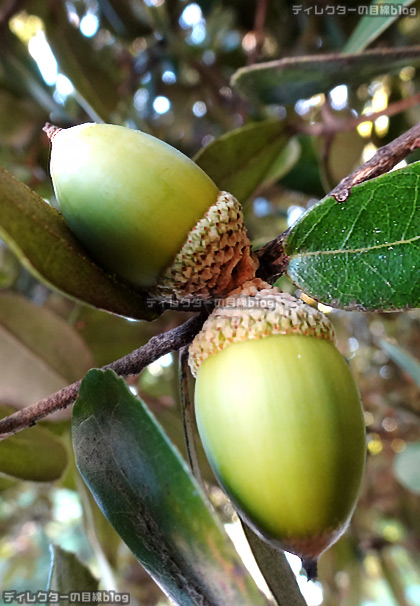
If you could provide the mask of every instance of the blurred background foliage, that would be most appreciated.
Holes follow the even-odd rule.
[[[54,205],[48,170],[49,144],[41,129],[47,120],[62,126],[101,120],[140,129],[167,141],[191,157],[228,131],[269,118],[281,120],[291,128],[287,158],[281,159],[283,170],[273,172],[244,203],[245,218],[256,247],[284,231],[300,214],[378,148],[420,121],[420,105],[408,105],[396,114],[389,109],[419,93],[420,77],[413,61],[394,71],[383,61],[376,76],[355,85],[339,79],[333,89],[286,105],[279,103],[264,104],[240,94],[230,81],[237,69],[280,58],[341,52],[361,17],[355,12],[314,15],[313,3],[294,4],[282,0],[16,0],[0,1],[0,164]],[[363,492],[349,532],[321,559],[317,583],[306,583],[297,558],[290,559],[308,603],[313,606],[413,606],[420,603],[420,315],[418,310],[388,314],[343,312],[323,307],[336,325],[339,348],[350,362],[363,398],[368,436],[368,462]],[[69,446],[69,416],[67,412],[0,444],[0,588],[38,591],[46,586],[50,559],[49,542],[74,552],[108,588],[117,586],[131,593],[131,603],[146,606],[168,602],[104,519],[76,472]],[[150,337],[185,320],[187,314],[168,311],[152,323],[134,322],[75,303],[52,291],[29,274],[5,245],[0,242],[0,414],[30,404],[82,376],[89,367],[104,365],[148,341]],[[183,442],[179,405],[176,356],[169,354],[129,381],[131,389],[143,397],[182,452]],[[420,17],[399,17],[372,44],[378,49],[410,46],[420,41]],[[238,532],[236,517],[203,463],[213,501],[234,537]],[[341,125],[363,114],[382,111],[384,115],[346,131]],[[292,293],[294,286],[283,277],[278,285]],[[343,1],[340,5],[354,10],[360,3]],[[407,3],[420,10],[420,2]]]

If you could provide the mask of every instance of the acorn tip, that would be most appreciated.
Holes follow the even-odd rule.
[[[308,581],[312,581],[316,580],[318,572],[317,567],[317,559],[315,558],[306,558],[302,560],[302,565],[307,575],[307,579]]]
[[[50,122],[46,122],[42,130],[46,133],[50,141],[52,141],[54,137],[58,132],[62,130],[61,128],[49,123]]]

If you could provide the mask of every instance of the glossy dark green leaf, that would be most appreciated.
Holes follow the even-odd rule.
[[[408,7],[413,4],[415,0],[374,0],[370,3],[370,7],[378,6],[378,15],[373,15],[369,14],[362,16],[358,24],[351,35],[344,47],[343,52],[348,53],[354,53],[363,51],[366,47],[379,37],[386,29],[400,17],[400,12],[403,7]],[[361,5],[359,8],[361,15],[367,10],[368,6],[366,2],[366,5]]]
[[[347,201],[339,205],[333,197],[328,197],[309,210],[292,228],[286,240],[285,251],[290,258],[287,273],[297,286],[312,297],[325,304],[344,309],[373,310],[393,310],[420,307],[420,200],[419,195],[420,163],[415,163],[354,187]]]
[[[397,345],[381,338],[380,343],[381,347],[386,351],[394,362],[415,382],[420,390],[420,361],[413,357],[413,356]]]
[[[53,545],[51,548],[51,564],[47,590],[57,592],[62,595],[67,595],[74,594],[71,602],[77,606],[85,605],[87,601],[82,599],[81,592],[97,592],[99,584],[90,571],[76,556],[75,554],[64,550],[60,546]],[[96,601],[92,599],[87,602],[91,604]]]
[[[395,455],[393,465],[396,478],[403,486],[412,492],[420,495],[420,442],[415,442],[407,444],[407,445],[405,450]]]
[[[209,606],[259,606],[265,604],[265,600],[259,592],[240,561],[232,545],[208,505],[198,486],[189,473],[185,464],[141,401],[132,395],[124,381],[110,371],[93,370],[88,373],[83,381],[73,412],[73,442],[77,466],[85,481],[105,515],[141,563],[173,601],[182,606],[193,606],[198,603]]]
[[[368,51],[360,54],[336,54],[296,57],[290,57],[239,69],[233,76],[232,83],[239,91],[243,95],[249,99],[267,104],[291,104],[319,93],[324,93],[341,84],[356,86],[369,81],[374,76],[399,70],[408,65],[416,67],[420,64],[420,45],[406,48],[384,49]]]
[[[243,528],[258,566],[274,597],[278,606],[308,606],[301,593],[294,574],[288,563],[284,552],[280,549],[274,547],[256,535],[250,527],[243,523]]]
[[[59,479],[65,470],[67,463],[67,452],[61,440],[56,437],[44,427],[35,426],[10,437],[0,441],[0,472],[19,479],[41,482],[49,482]],[[0,404],[0,418],[3,418],[16,411],[12,407]]]
[[[252,194],[256,188],[267,181],[272,181],[279,178],[288,172],[297,160],[299,155],[299,149],[295,140],[290,141],[290,135],[285,132],[285,121],[267,120],[262,122],[252,123],[223,135],[202,149],[193,160],[210,176],[220,189],[229,192],[242,202]]]
[[[153,319],[157,315],[148,308],[143,295],[120,283],[93,262],[68,227],[63,217],[36,194],[0,167],[0,235],[31,273],[49,286],[58,290],[70,297],[102,309],[121,315],[141,319]]]

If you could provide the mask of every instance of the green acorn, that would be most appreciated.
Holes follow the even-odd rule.
[[[119,126],[103,124],[84,124],[67,129],[61,129],[47,124],[44,128],[52,143],[50,168],[55,192],[60,209],[72,230],[92,256],[104,267],[135,286],[145,289],[159,299],[203,299],[225,294],[254,275],[257,264],[251,254],[251,246],[247,236],[240,205],[236,199],[227,192],[220,192],[211,179],[191,160],[167,144],[147,134]]]
[[[310,562],[337,540],[346,528],[356,505],[364,468],[365,454],[365,425],[358,391],[347,364],[334,345],[333,327],[326,316],[295,298],[271,288],[259,291],[253,288],[228,298],[215,309],[190,347],[190,367],[196,377],[195,400],[197,422],[200,436],[214,473],[244,518],[260,536]]]

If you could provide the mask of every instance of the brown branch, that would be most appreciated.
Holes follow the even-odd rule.
[[[256,62],[263,46],[264,38],[264,30],[267,13],[268,4],[268,0],[257,0],[254,22],[255,47],[248,57],[248,66]]]
[[[337,202],[345,202],[348,198],[351,192],[352,187],[378,176],[382,175],[390,170],[408,155],[420,147],[420,122],[408,131],[386,145],[380,148],[373,157],[340,182],[330,193],[329,196],[333,196]]]
[[[420,147],[420,122],[408,131],[388,144],[379,149],[373,157],[340,182],[328,195],[334,197],[338,203],[345,202],[350,195],[352,187],[368,180],[386,173],[408,155]],[[289,260],[284,250],[283,244],[289,231],[288,229],[256,252],[260,265],[256,275],[265,281],[272,282],[286,271]]]
[[[177,350],[190,343],[201,327],[208,314],[203,312],[194,316],[180,326],[151,338],[148,343],[129,354],[103,367],[103,369],[111,369],[121,376],[126,376],[139,373],[149,364],[169,352]],[[33,426],[41,419],[58,410],[63,409],[74,403],[82,380],[80,380],[68,386],[36,403],[16,412],[0,421],[0,440],[5,438],[27,427]]]
[[[319,136],[333,135],[345,131],[352,131],[363,122],[373,122],[378,118],[382,116],[386,116],[390,117],[398,114],[420,104],[420,93],[391,104],[382,110],[368,114],[364,114],[354,118],[350,118],[346,120],[339,119],[335,119],[330,115],[328,121],[319,122],[314,124],[294,123],[291,127],[294,132],[318,137]]]
[[[289,263],[289,259],[284,251],[283,243],[290,229],[288,229],[260,249],[256,251],[256,255],[259,261],[259,266],[256,275],[263,280],[269,282],[273,282],[285,272]]]

